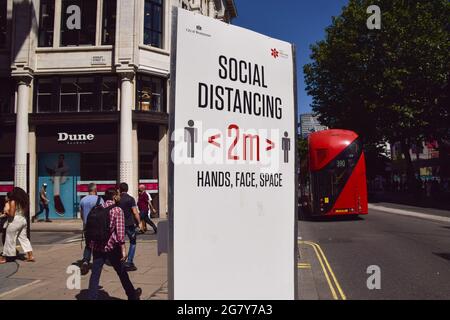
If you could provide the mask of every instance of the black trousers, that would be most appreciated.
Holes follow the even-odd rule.
[[[96,300],[98,297],[98,290],[100,279],[101,273],[106,260],[109,260],[112,266],[117,274],[129,300],[134,300],[138,297],[135,296],[135,289],[121,260],[121,250],[119,246],[117,246],[110,252],[105,253],[103,252],[93,251],[93,258],[92,271],[89,283],[89,291],[88,295],[90,300]]]
[[[2,237],[2,245],[6,244],[5,243],[6,235],[6,229],[3,227],[5,223],[7,220],[6,218],[2,218],[1,220],[0,218],[0,233],[2,234],[1,239]]]
[[[2,245],[4,246],[6,238],[6,229],[1,228],[3,229],[1,229],[2,237],[1,235],[2,241]]]
[[[148,224],[152,227],[155,232],[157,232],[157,227],[151,219],[149,218],[148,211],[141,211],[140,214],[141,220],[145,221]]]

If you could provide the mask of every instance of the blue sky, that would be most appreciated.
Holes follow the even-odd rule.
[[[233,24],[282,40],[290,42],[295,44],[297,49],[298,85],[298,97],[299,113],[310,112],[311,97],[306,94],[304,80],[303,69],[303,65],[309,62],[310,49],[310,45],[324,38],[325,34],[325,28],[331,24],[331,17],[339,15],[342,11],[342,7],[347,4],[348,0],[281,0],[277,1],[271,0],[235,0],[238,12],[238,16],[233,22]]]

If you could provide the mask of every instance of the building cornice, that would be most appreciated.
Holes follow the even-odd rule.
[[[228,10],[230,14],[230,18],[232,19],[237,17],[238,15],[237,8],[235,4],[234,0],[226,0],[227,10]]]

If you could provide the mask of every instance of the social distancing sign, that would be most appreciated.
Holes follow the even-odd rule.
[[[291,44],[174,7],[173,27],[170,118],[171,159],[170,170],[170,267],[169,277],[171,297],[177,299],[294,299],[296,290],[296,127],[294,50]]]

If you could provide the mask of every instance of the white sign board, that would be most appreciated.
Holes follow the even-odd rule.
[[[296,116],[294,92],[294,61],[292,45],[254,32],[180,9],[174,9],[173,23],[172,66],[171,132],[170,205],[169,218],[171,222],[170,286],[173,299],[294,299],[296,282],[296,181],[295,176]]]

